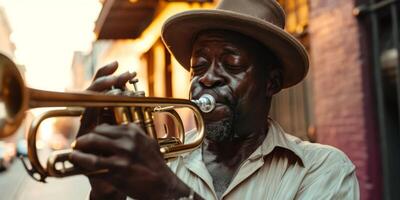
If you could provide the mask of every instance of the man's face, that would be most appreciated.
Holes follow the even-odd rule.
[[[206,123],[207,138],[216,142],[231,141],[245,137],[252,128],[255,122],[265,119],[265,112],[267,112],[266,77],[266,66],[261,66],[260,60],[257,56],[260,50],[254,41],[248,39],[241,35],[230,32],[222,31],[208,31],[199,35],[194,43],[191,60],[191,98],[196,99],[207,93],[213,96],[217,102],[216,107],[211,113],[204,114],[204,118]]]

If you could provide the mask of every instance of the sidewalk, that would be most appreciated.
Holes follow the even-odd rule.
[[[76,176],[65,178],[60,179],[52,178],[48,178],[46,183],[41,183],[34,180],[28,175],[23,166],[20,160],[15,159],[11,167],[0,174],[0,200],[34,200],[38,199],[43,200],[55,200],[53,199],[62,200],[77,200],[86,198],[90,189],[89,181],[83,176]]]

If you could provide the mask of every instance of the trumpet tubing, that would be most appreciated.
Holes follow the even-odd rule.
[[[107,169],[94,172],[84,172],[80,171],[73,166],[68,167],[64,166],[68,159],[71,149],[56,151],[49,157],[47,167],[43,167],[40,163],[37,155],[36,142],[36,132],[41,122],[45,119],[50,117],[71,116],[78,116],[82,114],[83,109],[90,107],[107,108],[113,108],[116,120],[119,124],[128,123],[136,123],[142,126],[149,136],[158,140],[160,147],[160,151],[166,159],[194,150],[201,145],[204,137],[204,122],[202,116],[202,112],[210,112],[215,106],[215,101],[213,97],[209,95],[204,95],[200,99],[191,101],[186,99],[158,98],[154,97],[145,97],[136,91],[127,95],[116,95],[93,92],[72,93],[54,92],[34,89],[26,87],[22,78],[15,64],[8,58],[0,53],[0,138],[9,136],[14,133],[21,123],[25,115],[25,111],[33,108],[46,107],[67,107],[67,110],[55,110],[45,113],[33,122],[28,137],[28,158],[32,168],[23,162],[29,174],[35,179],[39,181],[45,182],[45,178],[49,176],[58,177],[63,177],[77,174],[104,173]],[[169,114],[173,118],[178,130],[177,137],[173,138],[156,138],[156,135],[153,122],[153,113],[162,112]],[[193,112],[197,128],[197,136],[193,142],[188,144],[184,144],[184,131],[182,122],[179,116],[174,109],[178,108],[188,108]],[[70,109],[73,107],[78,107],[81,109]]]

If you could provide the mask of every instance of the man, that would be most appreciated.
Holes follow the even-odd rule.
[[[165,24],[162,33],[163,41],[178,61],[191,72],[190,97],[195,99],[204,94],[209,94],[215,97],[217,104],[215,110],[204,115],[206,126],[206,137],[201,148],[172,160],[167,166],[160,153],[156,141],[149,139],[140,128],[135,125],[116,126],[103,124],[92,129],[86,134],[78,138],[71,159],[74,164],[88,170],[107,168],[111,173],[89,177],[92,186],[91,199],[123,199],[127,196],[140,199],[341,199],[359,199],[359,194],[354,165],[342,152],[332,147],[304,142],[285,133],[268,115],[272,96],[282,89],[295,85],[305,77],[308,69],[308,58],[303,46],[296,40],[283,30],[285,20],[283,10],[275,0],[227,0],[221,2],[217,9],[188,11],[171,17]],[[122,86],[135,75],[127,73],[116,77],[109,76],[118,66],[114,63],[101,69],[96,76],[96,81],[90,86],[89,90],[102,91],[114,86]],[[188,140],[193,136],[188,132]]]

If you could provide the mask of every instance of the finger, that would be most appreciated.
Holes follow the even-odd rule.
[[[118,62],[117,61],[113,61],[115,62],[110,63],[99,69],[96,73],[94,77],[94,81],[95,80],[100,77],[107,76],[112,74],[117,70],[118,66]]]
[[[93,133],[89,133],[80,137],[75,141],[74,146],[73,148],[82,152],[87,153],[91,153],[97,155],[110,155],[113,153],[117,153],[121,151],[122,145],[120,145],[115,141],[107,137],[97,134]]]
[[[101,92],[105,90],[108,90],[117,83],[118,77],[112,75],[110,76],[105,76],[97,78],[86,90],[93,91]]]
[[[111,109],[107,109],[96,107],[87,107],[84,112],[81,116],[81,123],[76,137],[79,137],[83,135],[88,133],[96,127],[97,125],[105,123],[112,124],[116,124],[115,120],[115,116],[113,110]]]
[[[75,150],[70,154],[69,161],[75,166],[84,170],[91,171],[97,170],[101,169],[101,165],[100,167],[99,162],[100,157],[92,154],[83,153],[79,151]]]
[[[130,160],[123,156],[119,155],[112,155],[114,156],[104,157],[98,160],[98,165],[103,167],[109,169],[112,175],[112,176],[117,173],[114,172],[121,173],[122,168],[123,169],[126,169],[125,170],[131,167],[132,163],[131,164]]]
[[[115,87],[120,88],[124,88],[126,83],[127,82],[132,79],[136,76],[136,72],[130,72],[128,71],[118,76],[117,79]]]
[[[109,90],[112,86],[115,86],[117,88],[124,88],[127,81],[131,80],[132,79],[136,76],[136,72],[126,72],[118,76],[108,75],[110,76],[104,76],[100,77],[93,81],[93,82],[87,89],[87,90],[100,92],[105,90]]]
[[[79,137],[89,132],[93,129],[94,129],[97,122],[97,117],[99,116],[100,110],[99,108],[87,107],[81,116],[81,121],[79,129],[76,137]]]
[[[102,169],[106,169],[111,170],[108,172],[118,172],[118,170],[125,169],[130,166],[130,164],[128,160],[118,155],[116,155],[109,157],[98,156],[91,154],[82,152],[78,150],[74,150],[71,154],[70,152],[69,161],[75,166],[89,172]],[[106,175],[97,175],[94,173],[90,176],[95,176],[101,178],[105,178],[109,177],[110,174]]]

